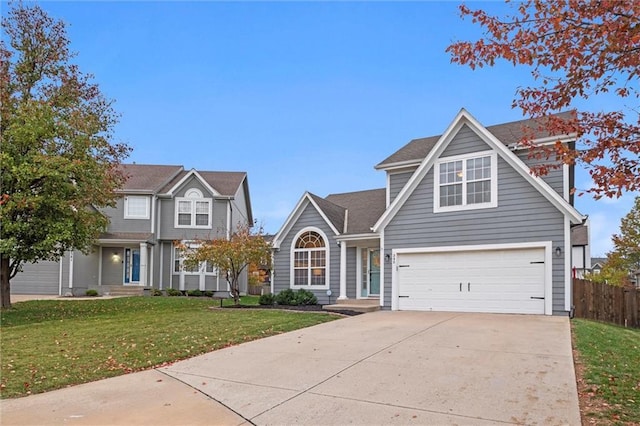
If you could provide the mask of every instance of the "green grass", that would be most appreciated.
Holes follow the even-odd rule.
[[[12,309],[0,312],[1,375],[0,380],[0,397],[5,398],[24,396],[150,368],[244,342],[333,320],[336,316],[320,313],[304,313],[273,310],[208,309],[212,306],[219,306],[219,302],[204,298],[168,297],[130,297],[112,299],[75,301],[47,300],[16,303]],[[257,303],[257,298],[243,298],[242,303]]]
[[[591,416],[601,416],[616,423],[623,423],[640,424],[640,330],[627,328],[581,319],[573,319],[574,341],[585,369],[584,373],[585,379],[597,397],[602,398],[609,406],[607,411],[599,413],[586,413]]]

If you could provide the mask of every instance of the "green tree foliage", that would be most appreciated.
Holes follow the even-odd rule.
[[[242,273],[247,269],[250,264],[271,264],[271,246],[264,238],[262,228],[258,228],[254,233],[249,225],[239,225],[237,229],[228,239],[224,238],[209,240],[201,240],[190,246],[197,248],[192,248],[182,245],[178,245],[186,254],[185,266],[189,268],[204,262],[208,262],[225,274],[226,279],[229,284],[232,296],[236,305],[239,304],[240,298],[239,280]]]
[[[591,274],[587,278],[593,281],[600,282],[605,282],[614,285],[628,285],[630,282],[630,274],[634,273],[640,269],[640,195],[635,200],[633,207],[627,215],[621,219],[620,233],[612,236],[614,248],[612,252],[607,253],[607,259],[602,268],[600,274]]]
[[[1,307],[10,307],[10,281],[21,269],[24,263],[59,259],[67,250],[76,249],[88,252],[94,240],[105,227],[108,219],[97,210],[115,204],[115,190],[121,186],[125,178],[118,167],[130,150],[126,145],[111,142],[112,130],[117,118],[110,101],[104,98],[96,84],[91,82],[92,76],[81,73],[77,66],[70,62],[75,55],[70,50],[64,23],[53,19],[35,3],[12,5],[1,24],[5,35],[0,43],[0,132],[1,136],[0,171],[2,186],[0,190],[0,218],[2,225],[2,237],[0,241],[1,282],[0,291]]]

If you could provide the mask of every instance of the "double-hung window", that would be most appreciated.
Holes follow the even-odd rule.
[[[212,218],[212,199],[203,197],[201,192],[196,189],[191,189],[186,192],[184,197],[180,197],[176,198],[176,207],[175,226],[178,228],[211,228]]]
[[[149,200],[149,196],[124,196],[124,219],[149,219],[150,217],[149,210],[150,212]]]
[[[434,212],[440,212],[497,207],[497,157],[494,151],[442,158],[435,164],[434,173]]]

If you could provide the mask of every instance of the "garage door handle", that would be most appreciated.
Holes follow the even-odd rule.
[[[533,297],[533,296],[529,298],[534,299],[543,300],[546,298],[544,297]]]
[[[462,289],[462,282],[460,282],[459,290],[461,293]]]
[[[400,295],[397,297],[402,298],[408,298],[411,296],[404,296]]]
[[[399,268],[409,267],[411,265],[398,265]]]
[[[470,291],[470,282],[468,282],[468,291]]]

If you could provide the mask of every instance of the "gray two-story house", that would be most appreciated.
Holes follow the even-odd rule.
[[[227,290],[226,280],[212,265],[204,263],[195,268],[183,268],[183,257],[176,243],[192,245],[203,239],[228,238],[237,226],[253,223],[247,176],[246,172],[228,172],[185,170],[182,166],[127,164],[122,166],[127,179],[115,206],[100,211],[111,219],[108,228],[100,237],[90,254],[86,255],[76,251],[70,252],[58,262],[43,262],[25,265],[24,270],[12,280],[12,294],[34,294],[83,295],[89,289],[96,289],[102,294],[115,292],[124,287],[171,288],[182,290]],[[241,283],[241,291],[246,293],[246,277]]]
[[[525,134],[534,133],[534,144],[574,143],[577,135],[551,135],[541,130],[535,121],[527,120],[485,127],[463,108],[441,135],[413,140],[374,167],[386,173],[386,187],[365,191],[333,194],[323,198],[307,192],[301,198],[274,239],[274,275],[271,288],[276,293],[287,288],[312,290],[321,304],[356,299],[371,299],[384,309],[541,314],[567,314],[571,308],[571,285],[572,228],[589,226],[585,218],[572,206],[573,168],[563,165],[540,178],[532,174],[530,167],[539,160],[529,158],[529,149],[520,143]]]

